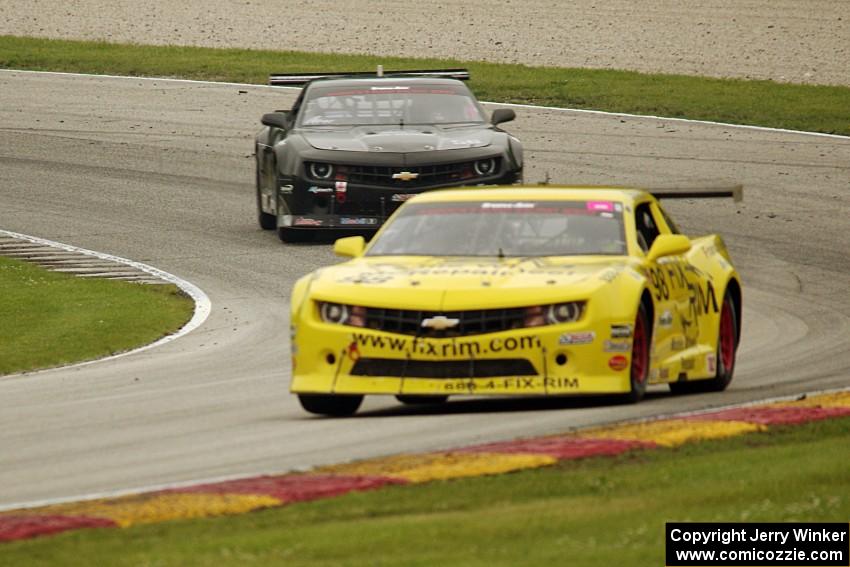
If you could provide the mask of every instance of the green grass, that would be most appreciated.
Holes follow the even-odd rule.
[[[127,529],[86,530],[49,537],[0,545],[0,565],[277,565],[289,567],[372,566],[516,566],[520,565],[633,566],[663,565],[665,521],[827,521],[846,522],[850,516],[850,462],[846,458],[850,432],[850,419],[839,419],[694,445],[563,463],[555,467],[499,476],[391,488],[231,517],[166,523]]]
[[[472,74],[471,86],[482,100],[510,102],[677,117],[850,135],[850,87],[798,85],[763,81],[728,80],[661,74],[645,74],[624,71],[559,68],[432,59],[409,59],[368,56],[166,46],[147,46],[0,36],[0,68],[26,69],[145,76],[161,76],[264,84],[270,72],[374,70],[379,62],[389,69],[467,66]]]
[[[179,329],[193,315],[193,302],[172,285],[144,285],[100,279],[85,279],[48,271],[33,265],[6,258],[0,258],[0,375],[60,365],[97,358],[144,345]]]

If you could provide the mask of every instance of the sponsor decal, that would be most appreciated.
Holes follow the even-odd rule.
[[[308,188],[308,192],[315,194],[333,193],[334,189],[327,187],[312,186]]]
[[[449,357],[477,358],[483,355],[542,348],[540,338],[533,335],[529,336],[498,338],[488,340],[476,341],[430,339],[423,337],[389,336],[354,333],[352,339],[359,347],[381,351],[397,352],[410,356],[417,356],[443,358]]]
[[[716,356],[713,352],[706,355],[706,367],[709,373],[716,373],[717,368],[716,365]]]
[[[631,338],[632,334],[632,325],[628,324],[612,324],[610,334],[611,338],[615,339],[620,338]]]
[[[393,194],[391,198],[391,201],[396,202],[404,202],[415,196],[417,194]]]
[[[529,377],[508,377],[504,378],[480,379],[454,379],[446,380],[442,385],[445,392],[477,392],[481,393],[488,392],[515,390],[532,390],[542,392],[546,390],[575,390],[580,388],[580,380],[576,377],[553,378]]]
[[[279,190],[281,194],[290,194],[292,193],[294,188],[293,185],[284,185],[280,186]]]
[[[614,212],[614,203],[609,201],[587,201],[587,210],[594,212]]]
[[[531,209],[535,207],[534,203],[513,202],[493,203],[488,202],[484,202],[480,204],[482,209]]]
[[[671,327],[673,323],[673,316],[670,310],[665,310],[660,316],[658,320],[658,324],[660,327],[667,328]]]
[[[595,332],[591,331],[586,332],[581,332],[563,333],[559,339],[559,345],[579,345],[592,343],[595,339]]]
[[[318,219],[303,217],[295,217],[293,224],[295,226],[320,226],[324,224],[324,222],[322,219]]]
[[[345,217],[339,217],[339,225],[372,225],[377,224],[377,219],[371,218]]]
[[[685,347],[685,340],[679,337],[676,337],[671,340],[671,349],[674,350],[683,350]]]
[[[410,181],[419,178],[419,173],[412,172],[406,171],[401,171],[403,172],[396,173],[392,175],[392,179],[396,180],[405,181]]]
[[[604,352],[626,352],[630,351],[631,347],[631,343],[627,341],[612,341],[606,340],[604,343]]]
[[[610,358],[608,362],[609,367],[613,370],[617,371],[621,371],[626,369],[629,365],[628,360],[625,356],[621,355],[617,355]]]
[[[684,358],[681,362],[681,369],[684,371],[694,370],[693,369],[695,365],[695,362],[693,358]]]

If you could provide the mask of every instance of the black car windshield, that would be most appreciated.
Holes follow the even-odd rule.
[[[461,85],[390,85],[383,85],[311,87],[300,113],[299,125],[304,127],[374,125],[485,123],[485,118],[480,107],[466,88]]]
[[[369,249],[368,256],[405,255],[501,257],[520,257],[586,255],[626,255],[626,247],[622,203],[611,201],[495,201],[479,202],[409,203],[387,225]]]

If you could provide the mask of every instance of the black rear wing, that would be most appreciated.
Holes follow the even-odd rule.
[[[461,80],[470,80],[470,72],[466,69],[411,70],[393,71],[385,71],[380,64],[375,72],[308,73],[274,74],[269,75],[269,86],[302,86],[314,80],[328,78],[370,78],[393,77],[413,77],[446,78]]]
[[[739,202],[743,200],[743,185],[735,185],[737,186],[726,187],[687,189],[649,189],[648,191],[657,199],[685,199],[726,198],[732,198],[735,202]]]

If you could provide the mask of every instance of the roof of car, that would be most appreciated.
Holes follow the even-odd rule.
[[[526,185],[522,186],[477,188],[472,187],[431,191],[418,195],[414,202],[423,203],[485,201],[506,201],[523,200],[546,201],[592,200],[607,201],[617,201],[625,203],[632,203],[649,195],[646,191],[634,188],[607,186]]]

